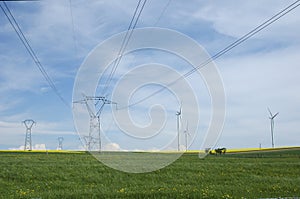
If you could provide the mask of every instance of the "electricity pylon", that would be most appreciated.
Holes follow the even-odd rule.
[[[103,109],[106,104],[118,104],[116,103],[106,99],[105,97],[99,96],[85,96],[84,94],[84,99],[78,101],[72,102],[74,103],[78,103],[85,104],[89,114],[90,120],[89,134],[86,136],[84,136],[85,146],[86,146],[86,150],[91,151],[97,151],[97,147],[100,152],[102,148],[101,137],[101,126],[100,119],[101,113]],[[91,107],[91,102],[93,102],[93,104],[94,108]],[[99,105],[100,101],[102,103]],[[98,143],[98,148],[97,146]]]
[[[26,129],[25,139],[24,150],[28,150],[30,151],[32,150],[32,146],[31,131],[33,126],[36,122],[34,120],[30,119],[27,119],[23,121],[24,125],[25,125]]]
[[[63,150],[63,144],[64,138],[62,137],[58,137],[58,146],[57,150]]]
[[[271,124],[270,128],[271,130],[272,144],[272,148],[274,148],[274,119],[279,113],[278,111],[277,113],[273,115],[269,108],[268,107],[268,111],[270,115],[269,120],[270,118]]]

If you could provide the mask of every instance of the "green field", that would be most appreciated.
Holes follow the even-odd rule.
[[[100,163],[88,153],[61,153],[29,152],[25,153],[19,152],[0,152],[0,198],[257,198],[300,197],[300,148],[286,150],[262,152],[227,154],[220,156],[210,155],[203,159],[199,159],[196,153],[185,154],[171,165],[155,172],[140,174],[131,174],[117,171],[107,167]]]

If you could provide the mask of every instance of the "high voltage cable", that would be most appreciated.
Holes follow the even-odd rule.
[[[244,35],[234,42],[214,55],[203,63],[198,66],[185,74],[183,75],[186,77],[188,76],[197,70],[205,66],[212,61],[216,59],[232,49],[245,41],[256,34],[282,17],[291,11],[299,6],[300,4],[296,5],[300,0],[297,0],[297,1],[291,4],[287,7],[282,10],[278,13],[273,16],[266,21],[261,24],[246,34]]]
[[[49,85],[55,93],[64,104],[69,107],[69,105],[67,101],[62,97],[52,80],[47,73],[43,66],[40,62],[34,51],[30,45],[27,39],[23,33],[15,18],[9,8],[5,2],[4,0],[3,2],[7,11],[5,10],[1,4],[0,5],[1,9],[7,18],[9,22],[18,36],[24,46],[38,68]]]
[[[142,0],[139,0],[139,1],[135,10],[132,18],[127,30],[124,38],[121,45],[117,58],[114,62],[114,64],[109,76],[105,84],[103,91],[104,94],[105,92],[108,88],[112,79],[121,60],[124,52],[127,46],[135,28],[142,12],[144,7],[147,0],[144,0],[143,4],[140,10],[136,19],[135,17],[138,11],[141,1]],[[134,25],[133,22],[134,20],[135,19],[135,20]],[[132,25],[133,24],[133,26],[134,27],[131,27]]]
[[[78,44],[75,32],[74,20],[72,4],[72,0],[69,0],[69,7],[71,20],[72,28],[72,36],[74,44],[75,50],[75,54],[77,58],[78,56]]]
[[[114,62],[114,64],[111,71],[110,72],[109,76],[106,81],[104,85],[103,91],[103,95],[106,92],[112,80],[118,66],[119,65],[122,58],[124,52],[129,42],[135,28],[137,24],[145,5],[147,1],[148,0],[144,0],[144,1],[142,4],[140,9],[139,9],[141,2],[141,0],[139,0],[133,15],[127,30],[124,38],[123,39],[121,46],[118,53],[117,58]],[[136,14],[138,13],[138,15]],[[136,16],[137,15],[137,18]]]
[[[131,107],[140,103],[157,94],[161,92],[167,88],[168,87],[173,85],[180,80],[184,78],[189,76],[198,70],[202,68],[210,63],[223,55],[232,49],[239,45],[253,36],[270,25],[296,8],[300,5],[300,4],[298,4],[300,0],[297,0],[267,20],[249,32],[238,39],[237,40],[226,47],[199,65],[186,73],[182,76],[178,78],[164,87],[143,98],[142,99],[123,108],[126,108]]]
[[[159,22],[166,11],[172,0],[168,0],[167,4],[165,5],[161,12],[159,17],[157,19],[153,26],[156,26]]]

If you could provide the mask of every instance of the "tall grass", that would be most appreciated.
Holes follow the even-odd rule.
[[[300,150],[287,151],[282,152],[269,152],[265,154],[258,153],[246,154],[228,154],[220,156],[208,156],[204,159],[199,159],[197,154],[186,154],[171,165],[155,172],[140,174],[130,174],[114,170],[103,165],[87,153],[66,153],[23,153],[0,152],[0,198],[7,198],[264,198],[287,197],[300,197]]]

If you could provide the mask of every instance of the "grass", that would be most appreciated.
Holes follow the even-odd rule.
[[[243,153],[230,153],[220,156],[211,155],[199,160],[197,153],[187,153],[171,165],[155,172],[140,174],[130,174],[114,170],[100,163],[88,153],[82,153],[29,152],[14,152],[6,151],[0,152],[0,198],[7,198],[259,198],[300,197],[300,148],[274,151],[258,151]]]

